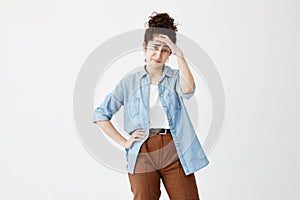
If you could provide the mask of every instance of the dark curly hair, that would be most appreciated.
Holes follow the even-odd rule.
[[[174,24],[174,19],[170,17],[167,13],[161,13],[153,12],[151,16],[149,16],[150,20],[147,23],[148,27],[145,32],[144,37],[144,44],[147,45],[148,43],[148,41],[152,40],[154,36],[158,34],[162,34],[166,35],[170,38],[173,43],[176,43],[176,37],[177,25]]]

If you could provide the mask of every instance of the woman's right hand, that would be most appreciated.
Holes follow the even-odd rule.
[[[146,136],[146,135],[143,129],[138,129],[134,131],[131,135],[129,139],[124,143],[124,147],[127,149],[129,149],[132,145],[133,143],[137,141],[142,141],[138,138],[145,138]]]

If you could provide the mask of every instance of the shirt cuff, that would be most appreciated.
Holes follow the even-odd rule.
[[[181,89],[180,85],[178,85],[180,93],[179,95],[183,98],[186,99],[190,99],[194,94],[196,90],[196,84],[194,83],[193,91],[190,93],[183,93]]]

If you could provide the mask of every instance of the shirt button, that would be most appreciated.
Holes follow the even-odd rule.
[[[163,96],[163,93],[160,93],[160,96]]]
[[[167,117],[170,119],[173,117],[169,116]]]
[[[175,129],[173,129],[172,132],[175,132]]]
[[[176,144],[179,144],[179,141],[176,141]]]

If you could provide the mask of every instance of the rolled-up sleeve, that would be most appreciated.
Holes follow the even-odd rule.
[[[95,109],[93,119],[93,123],[95,123],[98,121],[103,121],[110,120],[115,113],[118,112],[118,111],[123,104],[124,106],[124,97],[123,93],[122,82],[120,82],[111,93],[108,94],[100,105],[100,106]]]
[[[176,76],[175,88],[178,95],[181,97],[185,99],[190,99],[194,94],[196,90],[196,84],[194,83],[193,91],[190,93],[183,93],[179,82],[179,73],[177,73]]]

